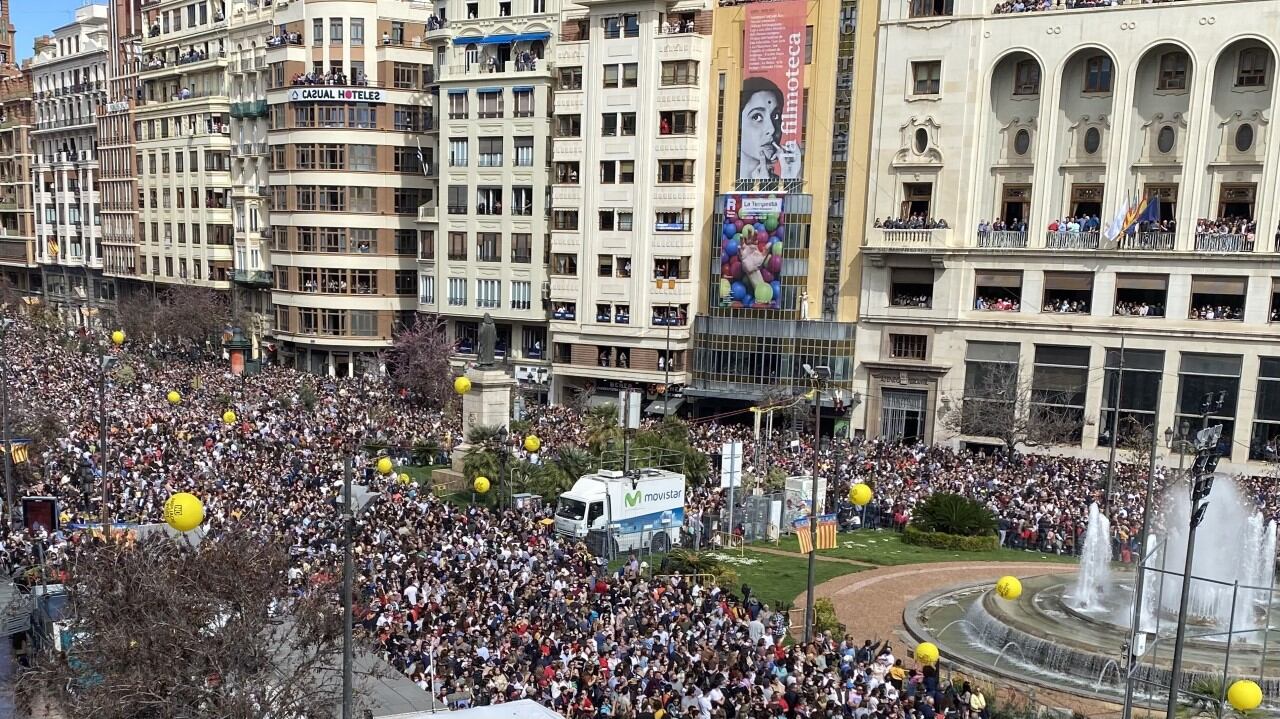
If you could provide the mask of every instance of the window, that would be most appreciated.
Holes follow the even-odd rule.
[[[447,210],[448,214],[461,215],[469,214],[468,188],[464,185],[452,185],[448,187]]]
[[[1168,275],[1151,275],[1118,273],[1116,277],[1116,290],[1114,312],[1115,316],[1136,317],[1163,317],[1165,313],[1168,279]]]
[[[521,118],[526,118],[533,117],[534,113],[534,96],[533,89],[513,88],[512,94],[514,105],[514,117]]]
[[[467,261],[466,233],[462,232],[450,232],[448,236],[448,259],[452,261]]]
[[[511,216],[532,216],[533,212],[533,188],[529,186],[512,186],[512,200],[510,210]]]
[[[468,116],[468,96],[465,91],[449,91],[449,119],[466,119]]]
[[[602,115],[601,136],[616,136],[618,133],[618,113],[606,113]]]
[[[477,199],[476,214],[483,215],[489,216],[502,214],[502,187],[477,187]]]
[[[295,188],[296,196],[296,200],[295,209],[302,211],[313,211],[317,208],[316,199],[316,192],[314,187],[310,186],[299,186]]]
[[[528,310],[531,306],[531,296],[532,294],[530,281],[519,281],[513,280],[511,283],[511,308],[518,310]],[[529,355],[526,349],[526,355]],[[528,332],[528,328],[524,331]]]
[[[1248,277],[1196,276],[1192,276],[1189,318],[1198,320],[1243,321],[1243,312],[1248,283]]]
[[[1266,72],[1270,54],[1266,49],[1255,47],[1241,50],[1238,59],[1238,65],[1236,87],[1264,87],[1266,83]]]
[[[1110,447],[1113,423],[1118,423],[1116,429],[1119,439],[1119,446],[1132,446],[1140,444],[1136,440],[1149,436],[1151,427],[1156,424],[1163,378],[1164,352],[1157,350],[1124,349],[1122,359],[1120,348],[1107,348],[1105,358],[1105,370],[1097,444]],[[1119,417],[1112,416],[1118,401],[1120,408]]]
[[[491,233],[483,232],[477,234],[477,258],[479,261],[492,262],[497,262],[501,260],[501,241],[499,233]]]
[[[420,259],[431,260],[435,259],[435,230],[420,230],[418,240],[418,255]]]
[[[1091,304],[1093,274],[1086,272],[1044,272],[1044,291],[1042,303],[1042,312],[1052,313],[1090,314]]]
[[[329,27],[329,40],[330,44],[342,44],[344,26],[344,18],[330,18]]]
[[[313,18],[313,28],[312,32],[313,38],[313,45],[318,46],[323,45],[324,39],[324,22],[323,18]]]
[[[315,169],[316,165],[316,150],[314,145],[296,145],[294,149],[295,151],[295,169],[304,170]]]
[[[661,86],[695,85],[698,77],[698,62],[689,60],[665,61],[661,63]]]
[[[395,254],[400,255],[413,255],[417,253],[418,249],[418,232],[412,229],[396,229],[394,237],[395,243]]]
[[[623,37],[633,38],[639,36],[639,16],[636,14],[624,14],[622,17]]]
[[[516,233],[511,235],[511,262],[516,263],[529,264],[532,259],[532,235],[527,233]]]
[[[451,167],[466,167],[468,164],[468,138],[451,138],[449,142],[449,163]]]
[[[581,115],[574,115],[556,115],[556,135],[559,137],[581,137]]]
[[[579,164],[577,161],[567,162],[562,161],[554,163],[555,177],[556,184],[567,184],[574,185],[579,184]]]
[[[927,356],[928,335],[910,335],[889,333],[890,357],[897,359],[902,359],[920,361],[925,361]]]
[[[1016,427],[1019,345],[1015,343],[1005,343],[969,341],[966,350],[964,394],[961,408],[960,425],[962,434],[977,436],[990,436],[993,427]]]
[[[934,279],[935,271],[931,268],[905,268],[898,267],[890,269],[891,277],[891,307],[909,307],[930,308],[932,303]]]
[[[613,259],[612,255],[598,255],[598,277],[611,277],[613,274]]]
[[[477,95],[478,103],[478,116],[483,119],[501,118],[503,115],[503,96],[501,91],[478,91]]]
[[[1040,85],[1040,67],[1038,61],[1027,59],[1017,63],[1015,67],[1015,74],[1013,95],[1038,95]]]
[[[419,275],[419,303],[429,305],[435,303],[435,277],[431,275]]]
[[[478,167],[499,167],[503,165],[502,152],[503,141],[502,137],[481,137],[478,141]]]
[[[953,14],[953,4],[954,0],[911,0],[910,9],[910,17],[928,17],[949,16]]]
[[[660,160],[658,164],[658,183],[669,184],[684,184],[693,182],[694,160]]]
[[[363,18],[350,18],[350,43],[354,46],[364,44],[364,25]]]
[[[352,335],[357,336],[377,336],[377,312],[369,310],[350,310],[351,330]],[[412,295],[412,286],[407,294]]]
[[[630,184],[634,183],[634,161],[630,160],[623,160],[618,162],[618,182],[622,184]]]
[[[1255,460],[1275,461],[1280,460],[1280,358],[1261,357],[1255,404],[1255,419],[1250,446],[1249,458]]]
[[[618,88],[620,80],[620,66],[616,64],[604,65],[603,72],[603,87],[608,88]]]
[[[317,189],[317,207],[320,211],[339,212],[344,210],[346,205],[344,188],[335,186],[322,186]]]
[[[452,277],[448,279],[448,305],[453,306],[466,306],[467,302],[467,279]]]
[[[636,87],[638,80],[638,65],[634,63],[614,64],[605,65],[603,75],[603,87],[608,88],[622,88]]]
[[[319,162],[319,169],[332,170],[344,169],[344,146],[340,145],[329,145],[327,144],[318,146]],[[372,146],[363,146],[367,148]]]
[[[373,213],[377,211],[376,202],[376,188],[370,187],[349,187],[350,205],[350,211],[360,213]]]
[[[1186,90],[1187,70],[1189,59],[1186,53],[1181,51],[1170,51],[1161,56],[1159,67],[1159,76],[1157,82],[1157,89],[1163,91],[1177,91]]]
[[[1097,55],[1087,59],[1085,63],[1085,80],[1084,93],[1110,93],[1112,88],[1112,62],[1109,56],[1103,55]]]
[[[557,89],[561,91],[574,91],[582,89],[583,72],[581,66],[574,66],[559,68],[557,78]]]
[[[520,167],[532,167],[534,164],[534,142],[532,137],[515,137],[513,141],[514,159],[514,165]]]
[[[913,80],[913,95],[936,95],[940,93],[941,61],[920,61],[911,63]]]
[[[617,184],[617,161],[609,160],[600,162],[600,182],[603,184]]]
[[[430,174],[430,169],[434,162],[434,147],[421,148],[422,158],[420,162],[417,147],[408,147],[396,146],[393,157],[393,170],[400,173],[419,174]]]
[[[395,214],[410,215],[416,215],[419,207],[430,202],[433,198],[433,190],[426,188],[395,188],[393,195],[393,206]]]
[[[638,81],[638,65],[635,63],[622,64],[622,87],[627,88],[632,88],[637,87]]]
[[[477,306],[481,308],[496,308],[500,306],[500,290],[501,284],[500,280],[492,279],[478,279],[476,283],[477,285]]]
[[[1193,432],[1200,430],[1205,399],[1210,396],[1216,407],[1216,400],[1221,398],[1222,406],[1209,414],[1209,427],[1221,423],[1222,429],[1219,449],[1227,448],[1225,454],[1230,455],[1234,432],[1234,418],[1236,414],[1243,357],[1235,355],[1183,353],[1180,358],[1178,403],[1175,417],[1176,427],[1185,421],[1189,423]]]
[[[974,309],[982,311],[1005,311],[1016,312],[1020,311],[1022,275],[1022,271],[977,270],[975,274],[975,290]]]
[[[693,135],[696,131],[696,111],[664,111],[659,113],[659,135]]]
[[[552,266],[550,274],[561,276],[577,276],[577,254],[556,253],[552,255]]]
[[[578,230],[578,212],[575,210],[553,210],[552,214],[553,226],[553,230],[572,231]]]

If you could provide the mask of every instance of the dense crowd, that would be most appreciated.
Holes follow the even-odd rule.
[[[874,227],[886,229],[945,229],[950,227],[945,219],[930,217],[922,213],[913,213],[906,217],[896,218],[889,216],[882,219],[877,218],[874,222]]]
[[[1017,299],[1002,297],[978,296],[975,300],[974,307],[976,310],[989,311],[1005,311],[1016,312],[1020,311],[1020,303]]]
[[[1155,302],[1135,301],[1118,301],[1115,305],[1114,311],[1116,315],[1121,316],[1160,317],[1164,317],[1164,307],[1162,303]]]
[[[383,443],[400,462],[414,444],[435,443],[447,451],[461,442],[460,418],[409,403],[377,379],[322,379],[270,365],[253,376],[232,376],[221,361],[198,361],[137,344],[117,351],[93,335],[71,330],[46,330],[21,319],[5,340],[14,416],[45,433],[20,470],[24,492],[59,497],[64,527],[96,521],[101,511],[97,389],[100,353],[120,353],[132,376],[115,373],[107,391],[110,516],[122,522],[158,521],[167,496],[189,490],[204,499],[210,531],[247,526],[288,547],[296,565],[290,578],[301,587],[312,573],[334,571],[340,560],[334,504],[346,454],[354,453],[359,480],[382,492],[358,522],[355,550],[359,603],[356,618],[388,661],[440,700],[458,706],[533,697],[571,717],[787,719],[822,716],[967,719],[986,715],[985,700],[975,691],[942,691],[936,673],[894,656],[893,647],[822,634],[809,644],[781,642],[788,630],[786,615],[761,601],[747,586],[732,592],[687,578],[664,578],[634,558],[612,572],[578,542],[555,535],[545,521],[551,510],[515,511],[446,504],[428,492],[378,476],[361,445]],[[710,456],[726,441],[745,441],[744,473],[757,478],[773,468],[787,475],[806,474],[815,463],[829,480],[831,507],[859,480],[873,483],[877,497],[866,511],[867,520],[902,525],[920,500],[939,490],[975,496],[995,511],[1007,546],[1073,552],[1106,469],[1102,462],[1046,456],[979,455],[921,446],[833,439],[816,456],[812,439],[782,431],[757,444],[746,425],[691,421],[690,442]],[[55,567],[84,539],[70,531],[12,533],[0,528],[3,559],[10,568],[33,564],[38,544]],[[1113,521],[1118,553],[1126,552],[1140,517],[1142,472],[1122,463],[1117,469]],[[547,455],[589,439],[579,411],[557,407],[536,409],[529,417]],[[694,520],[718,517],[725,498],[714,488],[692,489],[688,514]],[[1273,486],[1246,482],[1245,490],[1274,514],[1276,502]],[[171,389],[183,395],[176,405],[165,399]],[[221,417],[228,408],[237,414],[231,425]],[[527,457],[516,436],[512,450]]]
[[[1064,313],[1089,313],[1089,304],[1087,300],[1064,299],[1051,299],[1046,302],[1043,308],[1045,312]]]
[[[1189,319],[1208,320],[1241,320],[1243,316],[1243,308],[1238,306],[1235,307],[1223,305],[1201,305],[1203,306],[1190,308]]]

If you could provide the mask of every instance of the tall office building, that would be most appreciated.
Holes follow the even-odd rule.
[[[846,239],[864,225],[864,172],[869,128],[861,120],[870,108],[874,69],[874,27],[858,19],[875,15],[876,2],[863,0],[787,0],[733,5],[715,9],[712,42],[715,51],[706,90],[711,124],[707,154],[710,166],[700,170],[712,219],[702,233],[709,260],[704,266],[700,316],[696,319],[692,381],[683,394],[697,398],[701,410],[738,408],[812,383],[803,365],[829,369],[829,389],[823,397],[823,428],[846,432],[844,412],[856,403],[853,350],[859,279],[857,242]]]
[[[267,79],[271,252],[275,278],[272,300],[276,313],[273,331],[280,361],[321,374],[353,375],[361,362],[390,347],[395,328],[415,322],[418,290],[418,208],[435,203],[435,181],[424,173],[418,150],[429,157],[431,137],[425,133],[435,100],[428,90],[433,78],[432,54],[424,40],[428,28],[416,6],[396,0],[275,1],[273,22],[275,29],[266,49]]]
[[[1001,14],[981,0],[886,2],[879,16],[879,81],[870,170],[873,210],[883,220],[866,222],[866,269],[859,341],[861,376],[872,398],[864,420],[867,435],[980,445],[998,443],[1001,432],[988,420],[1016,412],[1031,422],[1029,437],[1087,456],[1107,456],[1112,439],[1155,434],[1177,449],[1181,428],[1200,429],[1203,398],[1212,392],[1209,423],[1224,425],[1224,449],[1236,468],[1251,460],[1275,460],[1280,442],[1280,361],[1272,333],[1280,316],[1280,276],[1276,266],[1280,149],[1267,124],[1276,112],[1276,43],[1257,29],[1280,24],[1280,6],[1272,2],[1133,4]],[[1130,206],[1142,221],[1117,234],[1107,227]],[[1067,431],[1057,437],[1034,437],[1050,420]]]
[[[272,315],[270,300],[273,280],[270,247],[273,236],[269,218],[269,155],[267,150],[268,118],[267,90],[269,71],[266,55],[268,38],[275,34],[272,25],[273,5],[255,0],[237,0],[231,3],[228,24],[231,166],[234,263],[232,298],[233,315],[243,319],[243,330],[251,343],[253,358],[261,357],[262,343],[271,329]]]
[[[582,10],[566,10],[553,68],[555,84],[552,159],[550,294],[554,401],[598,398],[616,400],[618,389],[638,389],[657,401],[686,383],[698,279],[706,275],[702,247],[707,198],[698,185],[707,172],[708,130],[715,122],[708,111],[712,12],[696,2],[592,2]],[[665,404],[648,404],[657,413]]]
[[[38,296],[42,286],[39,266],[36,262],[32,182],[32,155],[30,135],[33,125],[33,95],[30,69],[0,64],[0,284],[27,296]],[[0,29],[7,27],[7,0],[0,0]]]
[[[232,274],[232,226],[230,202],[230,103],[227,87],[227,22],[223,3],[218,0],[160,0],[144,7],[146,30],[142,43],[139,102],[136,110],[139,169],[139,221],[141,233],[140,255],[146,262],[146,273],[155,284],[190,284],[229,291]]]
[[[104,250],[104,274],[116,279],[119,292],[127,292],[128,281],[139,276],[137,196],[139,168],[136,162],[134,112],[138,95],[138,75],[141,63],[141,44],[143,32],[141,0],[113,0],[109,5],[109,47],[107,69],[107,102],[98,108],[97,125],[101,222]]]
[[[101,313],[115,311],[115,281],[103,275],[104,252],[100,212],[99,167],[96,151],[96,115],[105,102],[109,42],[108,7],[99,4],[77,7],[73,21],[34,41],[36,53],[31,65],[35,95],[36,126],[31,135],[36,160],[32,168],[36,225],[37,257],[42,267],[45,298],[67,321],[82,325],[94,324]]]
[[[438,93],[439,203],[424,209],[419,310],[444,317],[463,357],[473,355],[479,324],[487,313],[496,321],[498,352],[528,391],[542,395],[548,387],[547,355],[546,266],[548,243],[548,143],[552,94],[550,61],[560,13],[557,0],[451,0],[437,4],[424,40],[434,49]]]
[[[16,29],[12,22],[10,11],[11,0],[0,0],[0,66],[10,65],[17,66],[20,60],[16,53],[15,42],[15,35]]]

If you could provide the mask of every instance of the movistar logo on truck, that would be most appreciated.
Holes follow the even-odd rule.
[[[682,490],[677,489],[647,493],[642,490],[637,490],[623,495],[626,506],[633,508],[637,506],[642,502],[660,502],[668,500],[679,500],[682,496]]]

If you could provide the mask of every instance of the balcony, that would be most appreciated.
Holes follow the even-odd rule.
[[[1026,231],[1001,230],[997,231],[979,232],[978,237],[978,247],[983,248],[1026,248],[1028,244],[1028,236]]]
[[[1255,249],[1255,240],[1250,236],[1240,233],[1197,233],[1195,237],[1195,251],[1213,253],[1252,253]]]
[[[438,223],[438,205],[431,204],[429,205],[423,205],[418,208],[417,218],[417,222],[424,223]]]
[[[873,228],[868,235],[869,245],[878,246],[927,248],[933,246],[944,246],[950,243],[951,232],[950,228],[929,229],[899,229]]]
[[[1176,244],[1176,237],[1174,232],[1143,231],[1120,237],[1117,243],[1117,248],[1124,250],[1155,251],[1174,251]]]
[[[469,66],[461,65],[445,65],[440,70],[440,80],[445,81],[467,79],[500,79],[506,77],[519,78],[550,77],[550,70],[549,63],[544,59],[536,59],[529,63],[512,60],[501,63],[496,62],[492,65],[481,62],[474,63]]]
[[[271,272],[259,270],[244,270],[236,269],[233,274],[233,281],[242,284],[269,287],[273,286],[273,277]]]
[[[1052,249],[1087,250],[1095,250],[1099,248],[1100,235],[1099,231],[1047,231],[1045,238],[1046,247]]]

